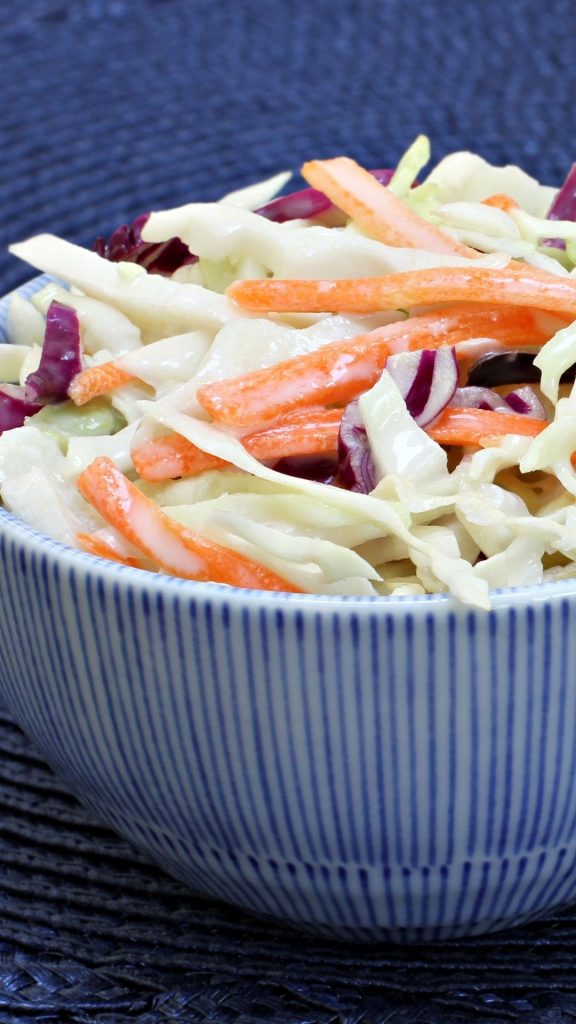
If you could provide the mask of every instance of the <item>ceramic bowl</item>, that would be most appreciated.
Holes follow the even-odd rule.
[[[103,561],[53,542],[3,511],[0,515],[0,696],[45,757],[90,808],[155,862],[200,892],[335,938],[407,941],[476,934],[526,921],[576,897],[576,582],[499,592],[489,613],[462,606],[448,596],[378,599],[269,594],[174,579]]]
[[[574,586],[557,585],[497,595],[491,613],[467,609],[444,597],[402,599],[328,598],[265,594],[172,579],[101,561],[48,540],[4,512],[0,514],[1,615],[0,693],[20,724],[75,792],[104,820],[170,872],[205,894],[339,938],[413,940],[478,933],[524,921],[576,896],[576,684],[576,596]]]

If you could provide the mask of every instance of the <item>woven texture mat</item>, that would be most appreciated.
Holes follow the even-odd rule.
[[[0,712],[0,1022],[30,1021],[117,1024],[134,1019],[146,1024],[176,1021],[233,1024],[480,1024],[509,1021],[551,1024],[576,1020],[576,911],[568,911],[526,928],[470,941],[406,947],[337,944],[294,933],[283,927],[198,898],[145,862],[124,843],[95,822],[60,785],[7,715]]]
[[[26,279],[30,272],[4,251],[8,243],[38,231],[52,231],[83,244],[146,209],[208,198],[313,157],[345,152],[374,167],[393,163],[419,131],[430,134],[436,158],[455,148],[473,148],[495,162],[515,162],[552,184],[559,184],[576,155],[574,124],[576,13],[573,0],[460,0],[75,0],[31,0],[13,4],[4,0],[0,56],[0,293]],[[38,757],[6,714],[0,714],[0,1020],[116,1024],[127,1021],[304,1024],[483,1024],[508,1021],[554,1024],[576,1020],[576,912],[567,911],[528,928],[496,936],[426,947],[349,947],[301,936],[195,897],[145,862],[84,812]]]

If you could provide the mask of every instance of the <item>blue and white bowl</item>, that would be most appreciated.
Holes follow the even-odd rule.
[[[102,561],[49,540],[5,512],[0,512],[0,696],[55,769],[100,817],[166,869],[202,893],[336,938],[409,940],[476,934],[534,918],[576,897],[576,582],[500,592],[490,613],[465,608],[446,596],[379,599],[267,594],[173,579]]]

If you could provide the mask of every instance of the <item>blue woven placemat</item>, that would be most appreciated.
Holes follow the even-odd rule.
[[[4,1024],[26,1021],[122,1024],[135,1018],[143,1024],[177,1021],[228,1024],[484,1024],[525,1020],[531,1024],[559,1024],[576,1020],[576,911],[566,911],[526,928],[464,942],[448,942],[430,946],[365,946],[337,944],[295,933],[279,925],[197,897],[160,872],[90,817],[58,782],[8,716],[0,710],[0,1021]]]
[[[4,291],[25,277],[26,269],[5,254],[5,245],[36,231],[54,231],[84,243],[147,208],[218,197],[222,192],[285,168],[297,168],[303,160],[345,152],[374,167],[394,161],[420,131],[431,135],[436,158],[456,148],[472,148],[496,162],[517,162],[551,184],[560,183],[574,158],[574,100],[576,77],[573,40],[575,20],[573,0],[480,0],[188,0],[31,0],[7,5],[0,38],[0,285]]]
[[[455,148],[473,148],[495,162],[515,162],[552,184],[559,184],[576,155],[573,138],[576,71],[573,42],[574,0],[460,0],[218,0],[32,0],[23,4],[4,4],[0,55],[0,293],[23,281],[29,272],[5,252],[7,243],[45,229],[85,244],[145,209],[208,198],[311,157],[347,153],[374,167],[393,162],[419,131],[431,134],[436,158]],[[86,814],[41,761],[6,713],[0,713],[0,1023],[31,1021],[112,1024],[178,1021],[224,1024],[502,1024],[506,1021],[558,1024],[576,1021],[576,912],[569,910],[525,929],[475,940],[424,947],[348,947],[302,936],[196,897],[152,867]]]

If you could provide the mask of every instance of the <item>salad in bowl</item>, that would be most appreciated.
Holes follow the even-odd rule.
[[[98,815],[157,863],[202,893],[322,934],[361,941],[417,941],[482,933],[536,918],[576,897],[576,688],[571,668],[576,662],[576,391],[576,168],[559,190],[543,186],[515,167],[495,168],[471,153],[453,153],[427,173],[429,142],[420,136],[394,169],[367,170],[345,156],[304,164],[305,187],[291,191],[285,174],[220,200],[142,216],[86,249],[44,234],[12,248],[42,275],[0,303],[0,449],[1,695],[16,720],[75,793]]]
[[[5,302],[5,341],[0,348],[0,495],[6,509],[59,542],[145,571],[257,590],[380,598],[450,593],[461,602],[489,609],[493,590],[576,577],[576,164],[559,190],[542,185],[514,166],[497,168],[472,153],[453,153],[428,171],[430,142],[420,135],[393,170],[367,170],[348,157],[309,161],[301,170],[308,187],[286,193],[289,175],[283,174],[212,203],[195,203],[142,216],[86,249],[46,234],[13,245],[12,252],[44,275]]]

